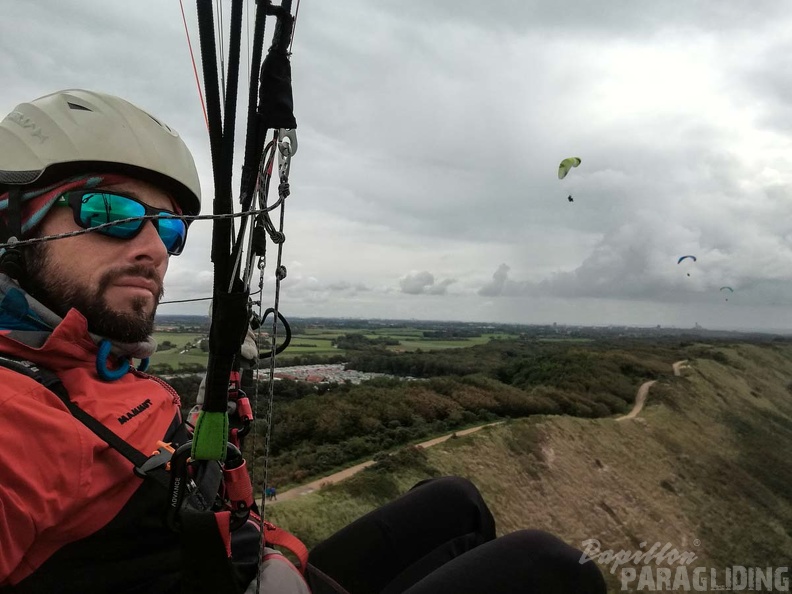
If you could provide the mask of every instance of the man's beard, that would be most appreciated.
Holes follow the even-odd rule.
[[[78,286],[68,277],[68,273],[52,265],[47,253],[50,248],[47,244],[33,244],[24,251],[26,273],[21,285],[28,293],[59,316],[64,317],[71,308],[75,308],[86,318],[89,331],[106,338],[121,342],[132,343],[146,341],[153,331],[156,308],[163,293],[156,271],[152,268],[141,264],[110,270],[101,277],[98,286],[92,291],[88,288]],[[104,297],[105,292],[115,279],[122,276],[136,276],[153,280],[161,287],[151,312],[146,312],[147,299],[143,297],[135,297],[132,301],[131,312],[120,312],[112,310],[108,305]]]

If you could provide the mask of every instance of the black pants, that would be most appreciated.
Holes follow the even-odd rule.
[[[519,531],[496,539],[494,519],[475,486],[464,478],[446,477],[421,482],[403,496],[355,521],[315,547],[309,556],[309,578],[314,594],[345,591],[351,594],[435,594],[445,592],[457,594],[568,594],[605,594],[606,586],[598,567],[592,562],[578,563],[582,553],[548,533],[532,530]],[[344,589],[333,589],[332,581]]]

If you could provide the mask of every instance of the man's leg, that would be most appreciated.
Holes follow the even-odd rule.
[[[386,587],[395,592],[403,590],[450,561],[495,537],[494,519],[477,489],[470,481],[457,477],[445,477],[422,482],[397,499],[355,521],[315,547],[310,554],[309,563],[340,584],[351,594],[371,594],[383,591]],[[318,594],[324,591],[316,584],[314,591]]]
[[[484,544],[449,562],[431,573],[408,589],[394,590],[406,594],[436,594],[440,592],[451,592],[459,594],[606,594],[607,590],[603,576],[594,561],[589,560],[580,564],[582,552],[547,533],[535,530],[524,530],[509,534]]]

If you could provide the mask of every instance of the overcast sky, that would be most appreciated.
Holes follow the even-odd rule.
[[[374,317],[535,323],[630,324],[686,327],[792,329],[792,14],[785,0],[615,1],[481,0],[305,0],[300,8],[291,60],[299,147],[291,168],[291,196],[287,199],[281,310],[286,316]],[[64,88],[86,88],[120,95],[177,128],[195,154],[204,190],[204,213],[211,213],[212,181],[208,142],[178,1],[0,0],[0,112],[7,113],[18,103]],[[166,300],[211,295],[210,222],[193,224],[185,253],[173,259],[166,283]],[[207,303],[161,306],[161,313],[206,313]],[[572,155],[583,160],[564,180],[557,180],[558,162]],[[271,305],[275,251],[270,247],[264,303]],[[184,3],[194,50],[198,43],[194,1]],[[678,258],[689,253],[698,257],[678,265]]]

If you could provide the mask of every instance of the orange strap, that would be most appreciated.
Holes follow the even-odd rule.
[[[265,531],[264,537],[266,543],[282,547],[293,553],[297,558],[299,562],[299,571],[305,575],[308,559],[308,549],[297,537],[287,531],[264,520],[263,524]]]

